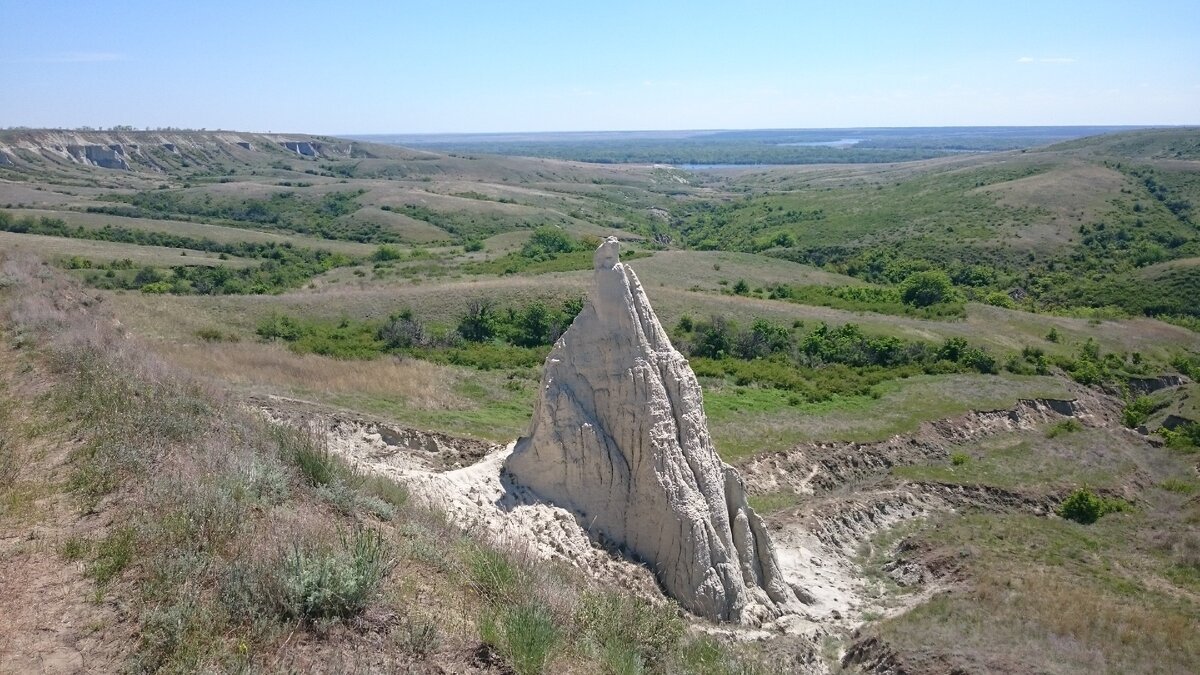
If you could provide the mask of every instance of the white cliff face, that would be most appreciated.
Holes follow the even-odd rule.
[[[716,620],[759,622],[798,609],[796,597],[782,577],[770,539],[758,515],[747,505],[742,481],[733,468],[720,461],[709,435],[698,381],[683,356],[672,347],[634,272],[619,262],[617,239],[609,238],[596,251],[594,286],[588,303],[548,356],[541,392],[528,435],[519,440],[506,465],[514,481],[554,504],[573,510],[587,530],[623,548],[649,565],[666,591],[691,612]]]

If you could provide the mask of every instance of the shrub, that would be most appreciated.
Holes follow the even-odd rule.
[[[395,565],[390,550],[377,530],[358,528],[350,535],[342,534],[338,547],[325,544],[295,546],[280,557],[274,582],[278,613],[285,617],[314,619],[348,618],[360,613],[374,597],[382,581]]]
[[[952,283],[949,277],[945,272],[938,270],[926,270],[911,274],[901,284],[900,288],[902,302],[917,307],[924,307],[952,300],[954,296],[954,291]]]
[[[1122,423],[1129,428],[1135,428],[1145,423],[1149,417],[1155,410],[1157,406],[1151,398],[1144,396],[1139,396],[1126,404],[1122,412]]]
[[[969,455],[963,452],[956,452],[951,454],[950,459],[952,466],[961,466],[966,464],[970,459]]]
[[[1200,447],[1200,423],[1190,422],[1177,426],[1173,429],[1162,428],[1158,431],[1164,438],[1165,444],[1170,448],[1187,451],[1193,451]]]
[[[1102,498],[1085,486],[1077,489],[1062,502],[1057,511],[1061,517],[1083,524],[1092,524],[1105,514],[1126,510],[1127,505],[1123,500]]]
[[[403,252],[395,246],[385,244],[378,247],[371,257],[373,261],[379,262],[394,261],[403,258]]]
[[[463,339],[476,342],[482,342],[492,339],[496,334],[497,317],[491,299],[472,299],[468,304],[467,312],[459,318],[457,330]]]
[[[561,253],[569,253],[578,249],[577,243],[565,232],[558,227],[543,226],[535,229],[521,249],[521,256],[533,259],[542,259],[551,258]]]
[[[1054,438],[1062,434],[1073,433],[1082,430],[1082,425],[1078,420],[1071,418],[1057,423],[1051,426],[1046,433],[1046,438]]]
[[[377,330],[376,338],[384,343],[387,349],[404,349],[416,346],[422,346],[428,343],[424,325],[415,318],[411,310],[405,310],[401,312],[392,314],[386,322]]]
[[[1053,343],[1057,343],[1060,339],[1060,335],[1056,328],[1052,327],[1045,337],[1046,340]]]
[[[990,305],[1011,309],[1016,307],[1016,304],[1008,294],[1001,291],[996,291],[987,294],[984,299],[984,302]]]

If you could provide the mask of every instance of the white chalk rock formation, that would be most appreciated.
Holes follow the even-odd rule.
[[[618,240],[609,237],[596,251],[593,289],[588,303],[547,357],[542,388],[528,435],[519,439],[505,466],[513,480],[549,502],[573,510],[591,533],[612,542],[648,564],[666,591],[690,611],[715,620],[757,623],[798,609],[796,595],[782,577],[770,538],[759,516],[748,506],[741,477],[718,457],[707,429],[700,387],[685,358],[672,347],[635,273],[620,262]]]

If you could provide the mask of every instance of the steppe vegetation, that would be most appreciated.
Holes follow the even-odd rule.
[[[270,424],[252,409],[266,401],[502,444],[525,432],[547,351],[582,307],[595,244],[615,234],[671,336],[700,378],[717,451],[746,471],[749,497],[774,529],[822,524],[823,509],[904,492],[965,500],[864,536],[858,571],[877,591],[876,603],[831,628],[816,661],[828,669],[977,670],[1099,672],[1196,672],[1200,611],[1199,480],[1200,378],[1200,138],[1194,129],[1133,131],[1038,147],[1029,139],[952,154],[881,139],[858,150],[906,162],[699,170],[487,155],[483,145],[442,154],[324,138],[325,156],[305,157],[255,137],[253,152],[161,153],[128,171],[97,169],[17,151],[0,169],[0,239],[4,309],[0,402],[0,558],[14,569],[55,569],[74,579],[46,610],[81,616],[114,671],[299,670],[330,662],[347,671],[434,667],[495,672],[770,672],[791,668],[803,649],[782,636],[749,643],[710,625],[706,634],[662,597],[645,598],[457,527],[399,485],[341,461],[324,435]],[[715,162],[764,139],[734,138],[684,146],[689,160]],[[563,156],[609,162],[664,150],[613,145],[555,150]],[[1080,401],[1070,415],[1027,421],[1011,411],[1030,401]],[[766,479],[754,469],[803,451],[807,461]],[[1000,431],[976,432],[973,414],[1009,419]],[[789,156],[823,157],[837,148],[782,146]],[[895,581],[907,564],[926,570],[922,583]]]

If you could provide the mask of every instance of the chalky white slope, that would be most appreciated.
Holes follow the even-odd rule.
[[[593,289],[589,301],[548,357],[540,395],[528,435],[520,439],[505,465],[513,480],[551,503],[572,510],[593,534],[614,543],[648,564],[666,591],[691,612],[716,620],[756,623],[798,610],[798,599],[781,574],[772,543],[759,516],[748,506],[741,477],[718,457],[709,434],[698,381],[683,356],[672,347],[635,273],[619,261],[619,242],[610,237],[596,251]]]

